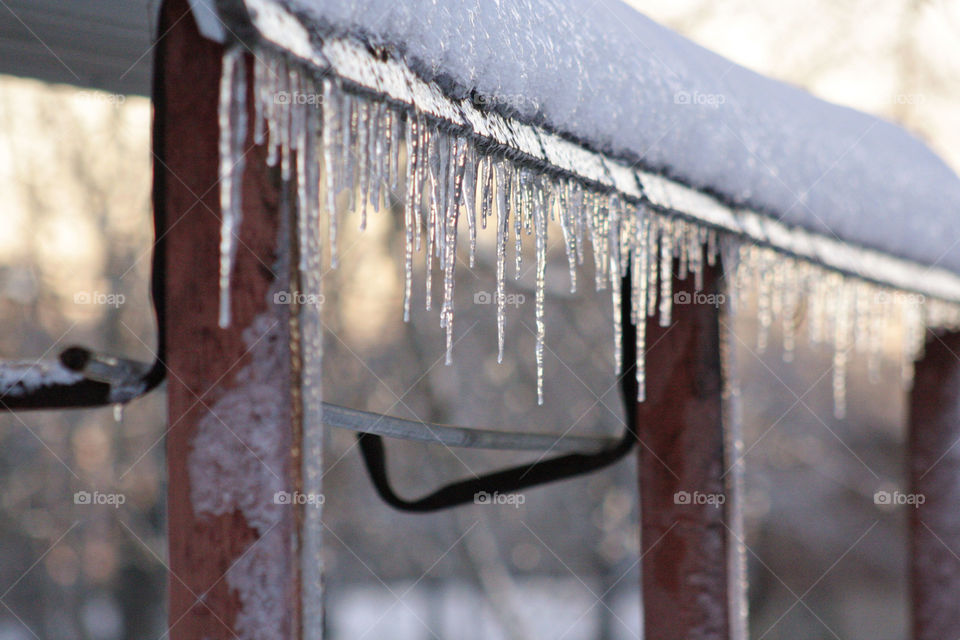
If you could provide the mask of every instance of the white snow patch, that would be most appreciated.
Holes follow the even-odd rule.
[[[286,547],[283,505],[274,503],[274,493],[287,489],[285,461],[289,454],[289,444],[285,432],[289,423],[288,390],[283,382],[283,372],[287,370],[287,323],[280,312],[271,309],[259,315],[243,333],[244,342],[249,350],[247,361],[236,377],[234,386],[225,392],[200,420],[188,463],[193,508],[197,515],[219,516],[239,511],[260,536],[226,574],[227,584],[239,595],[241,606],[236,621],[236,631],[241,639],[265,638],[284,626],[287,607],[289,570]]]

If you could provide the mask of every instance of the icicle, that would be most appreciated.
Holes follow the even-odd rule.
[[[758,352],[762,354],[766,351],[773,319],[772,299],[773,291],[772,271],[774,266],[771,262],[777,258],[770,259],[771,257],[766,250],[761,250],[758,256],[759,262],[757,266],[758,272],[759,286],[757,294],[757,311],[758,315],[757,348]]]
[[[507,179],[512,179],[512,186],[509,193],[512,195],[512,208],[514,216],[515,258],[515,279],[519,280],[521,276],[522,254],[522,229],[523,221],[522,202],[520,178],[522,169],[514,167]]]
[[[427,171],[427,159],[430,147],[430,133],[425,121],[421,116],[417,114],[415,122],[419,135],[418,143],[414,149],[416,153],[415,164],[416,169],[414,182],[415,198],[414,214],[415,218],[415,247],[418,253],[421,249],[421,240],[423,224],[422,208],[423,190],[426,181]]]
[[[679,250],[678,261],[678,269],[677,280],[686,280],[688,273],[689,242],[687,230],[687,222],[678,219],[674,224],[674,239],[673,244]]]
[[[430,191],[429,196],[429,205],[427,217],[425,267],[426,291],[425,306],[426,310],[430,310],[432,305],[432,270],[436,232],[439,214],[440,186],[440,155],[439,146],[440,132],[435,132],[428,140],[427,155],[424,161],[429,170]]]
[[[368,208],[370,184],[369,153],[370,106],[365,99],[359,99],[357,106],[357,132],[359,185],[360,211],[360,218],[359,227],[360,231],[365,231]]]
[[[496,173],[495,184],[497,203],[497,286],[496,293],[498,344],[498,363],[502,363],[504,348],[505,314],[505,262],[506,244],[509,231],[509,224],[507,204],[509,200],[509,187],[510,181],[504,166],[504,161],[498,161],[494,167]]]
[[[389,176],[390,190],[394,193],[398,193],[400,166],[400,158],[399,154],[400,150],[401,113],[391,109],[387,112],[390,116],[390,134],[391,141],[390,146],[391,152],[389,168]],[[408,154],[407,161],[409,162],[410,158]]]
[[[622,322],[621,271],[620,218],[615,209],[611,207],[609,230],[610,244],[609,261],[614,337],[614,375],[619,376],[622,369]]]
[[[475,266],[475,259],[477,244],[476,208],[477,192],[476,182],[478,165],[475,151],[471,144],[467,150],[463,178],[463,197],[467,219],[469,238],[469,266],[472,270]],[[465,139],[463,144],[467,144]]]
[[[535,239],[537,264],[536,271],[536,325],[537,329],[536,352],[537,378],[537,391],[538,405],[543,405],[543,358],[545,335],[544,308],[545,274],[546,264],[547,224],[544,207],[535,205],[533,213],[536,235]]]
[[[254,87],[253,91],[254,101],[254,131],[253,140],[256,145],[263,145],[265,138],[265,125],[264,106],[268,104],[269,96],[265,95],[267,92],[267,81],[264,74],[269,70],[266,66],[260,59],[261,51],[257,50],[254,53]]]
[[[324,79],[323,84],[322,131],[327,217],[328,215],[328,237],[331,268],[336,268],[338,264],[337,239],[337,217],[336,198],[338,190],[338,168],[335,164],[338,157],[336,146],[337,135],[336,125],[339,117],[337,101],[334,91],[333,82],[329,79]]]
[[[717,255],[717,231],[714,229],[709,229],[707,233],[707,264],[710,266],[715,266]]]
[[[286,95],[287,99],[278,105],[279,115],[279,129],[278,136],[282,181],[290,181],[292,160],[291,155],[291,118],[292,106],[290,102],[291,96],[295,95],[296,88],[293,82],[296,78],[296,71],[288,66],[281,80],[282,95]]]
[[[287,76],[285,61],[281,58],[271,57],[271,63],[269,69],[269,94],[265,99],[267,109],[268,129],[268,152],[266,161],[269,167],[275,167],[279,160],[281,120],[279,112],[281,105],[281,98]]]
[[[846,415],[846,375],[848,359],[850,328],[850,310],[849,289],[845,284],[841,283],[838,288],[835,311],[836,315],[833,340],[833,378],[834,414],[837,419],[843,419]]]
[[[635,310],[634,322],[636,337],[636,377],[638,397],[636,401],[641,402],[645,401],[645,360],[647,315],[646,311],[649,280],[648,272],[650,263],[648,256],[649,247],[650,221],[648,216],[644,215],[636,229],[634,263],[632,278],[635,282],[632,300]]]
[[[466,140],[460,137],[453,138],[451,170],[453,177],[453,190],[452,200],[449,205],[445,222],[446,232],[444,267],[444,298],[442,310],[446,332],[446,348],[445,365],[452,365],[452,335],[454,315],[453,298],[454,293],[456,256],[457,234],[460,201],[462,193],[466,159]]]
[[[567,204],[561,199],[560,221],[568,263],[569,276],[570,280],[570,294],[576,293],[576,269],[577,265],[576,258],[576,250],[574,230],[572,226],[571,213]]]
[[[219,97],[218,116],[220,133],[219,146],[219,173],[221,216],[219,283],[220,294],[218,323],[221,328],[229,328],[231,321],[230,283],[237,249],[237,238],[242,215],[241,189],[244,164],[244,147],[247,131],[246,104],[246,71],[241,47],[231,47],[224,53]]]
[[[350,93],[343,92],[341,105],[339,110],[341,117],[340,131],[341,135],[341,142],[340,146],[341,160],[345,162],[338,172],[341,183],[339,190],[347,190],[349,198],[348,211],[354,211],[356,186],[355,181],[356,150],[355,145],[358,135],[358,116],[356,100]]]
[[[481,211],[481,225],[483,229],[487,229],[487,219],[492,214],[494,190],[493,191],[494,177],[494,164],[492,156],[486,155],[480,166],[483,168],[483,187]]]
[[[648,278],[647,287],[647,316],[653,318],[656,314],[657,308],[658,278],[659,270],[658,243],[661,235],[661,226],[659,218],[655,217],[649,217],[650,223],[647,236],[648,246],[647,256],[648,260],[647,274]]]
[[[783,356],[784,362],[792,362],[794,358],[794,352],[796,344],[797,314],[799,306],[799,298],[800,294],[795,271],[797,265],[791,260],[784,266],[785,278],[783,295],[782,316]]]
[[[672,228],[673,224],[671,220],[664,220],[662,224],[660,254],[660,305],[659,310],[660,316],[659,323],[661,327],[670,326],[672,311],[673,255]]]
[[[375,214],[380,211],[380,196],[384,185],[385,161],[388,157],[389,153],[385,146],[389,143],[387,130],[384,125],[386,105],[378,101],[373,106],[370,122],[370,132],[368,136],[368,157],[370,161],[370,171],[369,200]]]
[[[408,117],[406,121],[405,141],[406,147],[406,195],[404,205],[405,243],[405,257],[404,266],[405,272],[403,306],[403,314],[404,322],[410,322],[410,309],[412,290],[414,225],[414,209],[419,208],[419,201],[417,197],[416,181],[419,139],[418,122],[414,117]]]
[[[694,276],[694,285],[695,291],[701,291],[703,288],[703,252],[706,239],[707,230],[703,227],[698,227],[690,235],[690,246],[689,253],[690,269]]]

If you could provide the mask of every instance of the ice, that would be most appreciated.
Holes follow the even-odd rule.
[[[769,350],[770,331],[779,326],[784,360],[792,360],[798,341],[798,316],[805,316],[809,344],[832,349],[835,414],[841,419],[846,409],[846,377],[852,355],[866,353],[872,380],[876,377],[885,337],[896,331],[902,338],[900,361],[904,386],[912,382],[912,364],[921,352],[927,327],[960,326],[960,312],[955,304],[890,289],[774,251],[569,176],[543,172],[535,166],[476,144],[473,137],[445,126],[431,115],[351,92],[330,76],[319,80],[298,64],[266,50],[259,52],[254,67],[254,141],[267,145],[269,157],[296,186],[300,271],[319,279],[321,245],[327,244],[335,268],[338,217],[356,214],[361,230],[371,212],[395,198],[403,200],[403,321],[410,321],[415,255],[423,251],[426,310],[431,310],[434,268],[439,267],[443,288],[438,320],[445,333],[445,363],[453,363],[455,289],[461,224],[465,226],[471,268],[478,250],[478,234],[488,231],[488,218],[495,218],[497,355],[503,361],[506,338],[506,252],[512,239],[514,277],[522,276],[523,235],[532,236],[535,250],[537,402],[544,403],[545,299],[548,225],[555,222],[561,230],[571,292],[575,291],[587,252],[591,255],[595,289],[610,291],[615,371],[622,371],[621,305],[628,304],[630,322],[636,327],[638,401],[644,400],[647,374],[645,363],[647,321],[671,325],[676,281],[691,280],[696,293],[704,286],[704,270],[715,266],[721,252],[730,313],[742,312],[743,292],[756,292],[757,351]],[[245,69],[240,51],[228,49],[224,57],[220,104],[221,197],[223,213],[220,270],[222,324],[229,324],[229,285],[241,215],[240,190],[246,134]],[[322,95],[322,100],[274,100],[279,95]],[[327,217],[324,234],[319,221],[321,200]],[[630,276],[628,291],[621,287],[625,276]],[[337,198],[346,190],[350,202]]]
[[[247,0],[247,5],[280,5],[299,17],[305,28],[324,37],[351,37],[390,53],[427,81],[436,81],[451,98],[473,97],[501,114],[541,126],[629,164],[637,162],[647,170],[672,175],[695,188],[720,195],[721,200],[781,218],[784,223],[926,264],[942,256],[941,264],[960,273],[960,254],[953,245],[956,210],[960,210],[960,180],[936,155],[907,131],[877,118],[825,102],[787,84],[763,77],[700,47],[617,0],[600,0],[586,13],[582,0],[353,0],[344,3],[313,0]],[[276,41],[293,49],[290,37]]]
[[[231,47],[224,53],[218,110],[220,134],[219,145],[219,175],[221,219],[219,278],[220,299],[218,324],[222,328],[229,327],[231,322],[230,284],[237,250],[237,240],[242,214],[241,192],[245,153],[244,146],[247,132],[246,77],[246,67],[242,47]]]

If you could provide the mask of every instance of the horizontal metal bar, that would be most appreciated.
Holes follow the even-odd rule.
[[[328,426],[377,435],[432,444],[442,444],[449,447],[500,450],[532,451],[566,453],[593,453],[617,445],[619,439],[545,434],[508,432],[460,427],[413,421],[340,406],[323,402],[323,423]]]

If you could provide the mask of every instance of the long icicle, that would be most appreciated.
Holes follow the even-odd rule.
[[[537,333],[536,342],[537,392],[538,405],[544,405],[543,390],[545,328],[544,315],[544,302],[547,235],[547,222],[545,208],[539,203],[534,203],[533,214],[535,230],[536,263],[536,294],[535,309]]]
[[[219,144],[219,173],[221,217],[219,276],[219,311],[218,324],[222,329],[231,325],[231,304],[230,289],[237,248],[237,239],[242,216],[242,180],[244,165],[244,146],[247,132],[246,99],[246,67],[242,47],[235,46],[228,49],[223,57],[218,113],[220,133]]]
[[[506,174],[503,161],[499,161],[494,165],[495,173],[495,187],[497,203],[497,271],[496,302],[498,346],[498,363],[502,363],[504,350],[505,316],[505,311],[504,307],[505,299],[504,283],[505,279],[505,258],[507,237],[509,233],[509,224],[507,203],[509,198],[509,187],[510,181]]]

